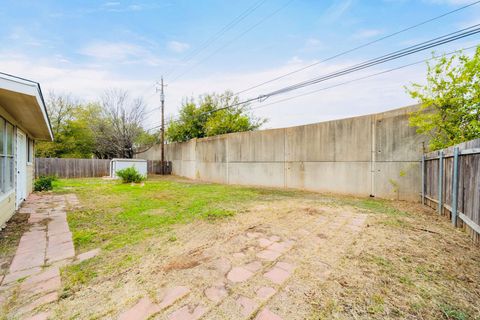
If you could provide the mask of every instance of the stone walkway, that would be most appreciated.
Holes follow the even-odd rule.
[[[312,283],[320,283],[326,280],[364,226],[367,215],[340,211],[328,214],[308,215],[303,220],[291,221],[286,218],[270,221],[262,220],[262,226],[240,229],[229,236],[218,236],[217,241],[196,245],[183,253],[179,251],[168,261],[162,261],[162,268],[156,268],[157,277],[149,280],[159,284],[153,289],[139,295],[127,290],[122,294],[122,287],[112,288],[112,297],[121,296],[124,302],[111,309],[107,319],[130,320],[160,319],[165,320],[227,319],[258,320],[302,319],[308,314],[308,310],[301,310]],[[8,274],[1,280],[0,293],[0,304],[15,296],[15,306],[9,310],[8,318],[19,319],[52,319],[60,315],[48,312],[56,308],[48,304],[56,302],[61,288],[60,267],[70,263],[74,263],[96,256],[98,249],[76,256],[66,218],[66,211],[79,203],[74,195],[32,195],[19,211],[29,214],[30,228],[22,237]],[[89,313],[96,305],[78,305],[79,315],[89,318],[99,313]],[[201,262],[192,267],[175,267],[176,263],[182,266],[181,260],[194,258]]]
[[[41,195],[31,194],[20,209],[20,213],[29,214],[29,229],[21,238],[14,257],[10,265],[8,273],[0,281],[0,294],[5,300],[14,293],[18,295],[17,300],[26,301],[14,311],[13,317],[25,319],[48,319],[48,313],[35,314],[35,310],[44,305],[58,300],[58,291],[61,287],[61,281],[59,267],[94,256],[98,251],[85,253],[76,257],[71,233],[67,221],[66,209],[78,206],[79,202],[75,195],[55,195],[47,194]],[[31,318],[27,317],[33,314]]]
[[[175,282],[170,282],[171,287],[166,288],[155,296],[141,298],[128,309],[120,313],[117,318],[123,320],[142,320],[150,318],[176,320],[217,319],[241,319],[274,320],[289,319],[288,312],[296,312],[296,310],[281,310],[290,307],[283,302],[292,289],[287,286],[299,266],[298,253],[317,255],[311,258],[317,269],[309,270],[315,274],[315,281],[326,279],[338,259],[340,259],[357,234],[363,227],[367,215],[340,215],[335,221],[319,216],[315,225],[307,226],[296,234],[289,238],[267,232],[247,232],[227,241],[242,243],[244,248],[240,251],[219,256],[209,263],[196,267],[204,270],[199,272],[205,282],[212,282],[201,287],[193,280],[184,279],[183,285],[175,286]],[[323,232],[328,229],[332,238],[327,240]],[[284,316],[279,315],[276,310],[280,310]],[[336,254],[328,254],[333,250]]]
[[[216,308],[222,309],[221,303],[236,295],[229,296],[229,292],[234,285],[245,283],[254,276],[262,276],[277,288],[266,286],[260,287],[253,298],[242,295],[238,295],[234,300],[242,318],[248,319],[264,303],[268,301],[289,278],[294,271],[295,265],[279,259],[295,245],[295,240],[282,240],[279,236],[275,235],[268,237],[258,232],[247,232],[246,237],[258,243],[259,250],[256,254],[257,260],[243,265],[232,267],[229,258],[221,258],[216,262],[218,269],[222,270],[225,274],[224,280],[214,284],[204,290],[204,296],[216,305]],[[158,304],[154,303],[148,298],[142,298],[132,307],[119,315],[118,320],[138,320],[147,319],[169,307],[190,293],[190,288],[178,286],[167,290]],[[213,309],[199,303],[195,305],[185,305],[167,314],[167,320],[193,320],[200,319],[210,311],[217,312]],[[267,308],[263,308],[255,319],[262,320],[269,320],[282,319]],[[244,253],[238,252],[233,256],[244,257]]]

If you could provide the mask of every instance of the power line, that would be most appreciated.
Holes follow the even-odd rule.
[[[426,59],[404,65],[386,70],[376,73],[354,79],[333,85],[325,87],[304,93],[276,101],[262,105],[250,108],[252,110],[260,109],[269,106],[291,100],[323,91],[341,86],[371,78],[377,76],[396,71],[409,67],[430,61],[436,59],[440,58],[443,56],[449,56],[460,52],[469,50],[477,47],[479,44],[472,46],[453,51],[439,56],[436,56]]]
[[[442,14],[438,16],[431,18],[411,26],[400,30],[353,48],[352,48],[311,64],[263,82],[240,91],[236,93],[237,95],[257,88],[305,70],[320,64],[359,50],[366,47],[408,31],[455,13],[473,6],[479,4],[480,0],[479,0]],[[267,0],[259,0],[226,25],[206,41],[194,52],[186,55],[182,60],[188,59],[187,62],[194,56],[207,47],[226,32],[233,28],[236,25],[263,4]],[[156,108],[146,113],[150,113],[158,110]],[[155,87],[156,86],[152,85],[145,92]],[[176,80],[185,74],[182,74],[173,80]],[[171,74],[171,70],[167,74]]]
[[[146,116],[156,111],[161,110],[157,108],[159,107],[154,107],[153,109],[149,110],[144,113],[144,116]],[[152,96],[156,94],[156,92],[152,92],[146,99],[144,99],[145,102],[148,102],[145,100],[147,100],[152,97]],[[154,89],[157,87],[155,86],[152,88]],[[144,97],[140,96],[141,97],[143,98]],[[145,92],[147,91],[146,89]]]
[[[265,99],[272,96],[298,89],[331,79],[374,66],[380,64],[419,52],[441,45],[467,37],[476,34],[480,32],[479,24],[439,37],[433,39],[386,55],[363,62],[348,68],[319,77],[315,78],[292,85],[274,91],[264,95],[260,95],[257,99]]]
[[[445,13],[427,20],[423,21],[412,26],[408,27],[387,35],[348,50],[339,53],[329,57],[295,70],[282,75],[276,77],[253,86],[249,87],[238,92],[235,94],[240,94],[255,89],[264,85],[278,80],[297,73],[312,67],[339,57],[366,47],[397,35],[421,26],[442,18],[470,7],[476,5],[480,3],[480,1],[476,1],[469,4],[456,9]]]
[[[265,0],[259,0],[249,7],[243,12],[238,16],[222,28],[215,34],[204,42],[202,45],[186,55],[182,60],[182,62],[187,62],[197,55],[212,44],[216,40],[223,36],[227,32],[233,28],[239,23],[251,14],[262,5],[267,1]],[[155,88],[156,84],[152,85],[154,86],[150,85],[145,91],[143,91],[141,95],[145,94],[150,89]],[[172,68],[166,73],[166,77],[176,70],[176,69]],[[153,112],[158,109],[153,109],[146,113]]]
[[[384,71],[371,75],[352,80],[339,84],[316,90],[288,98],[273,102],[269,104],[257,107],[251,109],[257,109],[266,106],[290,100],[299,97],[332,88],[345,84],[369,78],[378,75],[394,71],[430,60],[435,59],[433,58],[424,60],[406,65],[405,66],[399,67]],[[262,100],[258,98],[253,98],[237,103],[233,105],[227,106],[214,110],[203,113],[207,114],[234,107],[244,104],[257,101],[258,102],[262,102]],[[474,46],[463,49],[457,50],[453,52],[447,54],[448,55],[475,47]],[[171,119],[167,124],[169,124],[178,120]],[[272,95],[264,95],[267,97],[274,96]],[[152,130],[158,127],[153,127]],[[280,94],[279,92],[274,95]],[[480,32],[478,29],[477,33]]]
[[[153,109],[148,111],[144,113],[145,116],[150,114],[156,111],[159,111],[159,109],[155,108]]]
[[[146,115],[147,115],[156,111],[159,111],[160,109],[159,110],[156,106],[155,108],[148,111],[143,114]]]
[[[357,78],[336,84],[307,92],[290,97],[282,99],[269,103],[258,106],[251,107],[250,110],[255,110],[264,108],[269,106],[288,101],[293,100],[305,96],[311,95],[319,92],[324,91],[345,85],[375,77],[381,75],[396,71],[416,65],[439,58],[443,56],[448,56],[477,47],[479,45],[476,45],[446,53],[440,56],[436,56],[426,59],[404,65],[386,70],[380,72]],[[160,125],[156,125],[159,123],[154,123],[156,126],[146,130],[148,131],[160,127]]]
[[[184,58],[180,62],[187,62],[189,61],[200,53],[207,48],[218,39],[222,37],[225,33],[232,29],[267,1],[265,0],[259,0],[249,7],[243,12],[238,16],[218,31],[212,36],[195,49],[186,54]],[[166,76],[172,74],[175,69],[170,69],[166,74]]]
[[[295,0],[288,0],[286,3],[270,14],[266,16],[256,23],[249,28],[245,30],[234,38],[220,47],[209,55],[204,58],[195,64],[191,67],[172,79],[171,83],[179,79],[192,70],[221,51],[228,46],[235,42],[246,34],[254,29],[278,13]]]
[[[143,97],[149,90],[154,89],[155,89],[155,84],[151,84],[147,87],[149,88],[147,88],[138,95],[139,97]],[[149,98],[155,93],[151,93],[148,97]]]
[[[357,64],[351,67],[347,68],[319,77],[315,78],[292,85],[259,96],[255,98],[251,98],[228,107],[233,107],[239,105],[249,103],[255,101],[261,101],[273,96],[281,94],[325,81],[361,70],[406,56],[419,52],[469,36],[480,32],[479,24],[459,30],[449,34],[435,38],[401,50],[396,51],[392,53]]]
[[[394,60],[441,45],[467,37],[476,34],[480,32],[479,23],[470,27],[466,28],[411,46],[401,50],[372,59],[366,61],[344,69],[319,77],[318,77],[292,85],[276,90],[267,94],[264,94],[254,98],[250,98],[240,102],[204,113],[207,114],[242,105],[256,101],[263,101],[267,98],[309,86],[348,74],[381,64]],[[173,119],[167,123],[173,122]]]

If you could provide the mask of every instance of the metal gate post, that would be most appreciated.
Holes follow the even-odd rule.
[[[452,223],[455,227],[457,225],[457,221],[458,199],[458,166],[459,148],[455,146],[454,151],[453,165],[452,186],[452,210],[451,214],[452,214]]]
[[[422,182],[422,190],[421,188],[422,196],[422,205],[425,205],[425,169],[425,164],[426,166],[425,159],[425,155],[422,155],[421,167],[422,173],[421,172]]]
[[[444,155],[443,151],[440,151],[439,156],[439,169],[438,176],[439,174],[438,185],[438,212],[441,216],[442,213],[443,203],[443,171],[444,159]]]

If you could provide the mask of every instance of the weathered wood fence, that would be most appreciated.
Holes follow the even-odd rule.
[[[86,159],[64,158],[35,158],[35,169],[36,177],[43,176],[56,176],[60,178],[74,178],[97,177],[108,176],[110,168],[110,160],[106,159]]]
[[[36,177],[43,176],[56,176],[60,178],[78,178],[101,177],[110,175],[110,160],[106,159],[87,159],[65,158],[35,158],[35,173]],[[147,169],[149,174],[161,174],[162,172],[161,161],[147,160]],[[171,162],[165,162],[165,174],[171,174],[172,168]]]
[[[452,147],[426,154],[422,159],[422,202],[431,207],[437,209],[438,214],[448,216],[454,226],[465,228],[472,237],[475,242],[480,243],[480,139],[475,139]]]

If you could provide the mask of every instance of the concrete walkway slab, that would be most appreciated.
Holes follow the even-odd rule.
[[[66,202],[77,202],[75,195],[56,195],[44,194],[40,195],[32,194],[24,203],[19,212],[29,214],[29,230],[22,235],[14,257],[9,267],[9,271],[2,280],[1,287],[7,289],[1,293],[8,293],[10,287],[18,287],[18,293],[25,303],[12,310],[13,318],[30,319],[47,319],[50,313],[46,312],[35,314],[35,309],[58,300],[58,292],[61,287],[60,271],[58,266],[48,266],[53,262],[58,263],[64,261],[69,261],[75,256],[75,252],[71,234],[67,221]],[[20,284],[15,283],[22,280]]]

